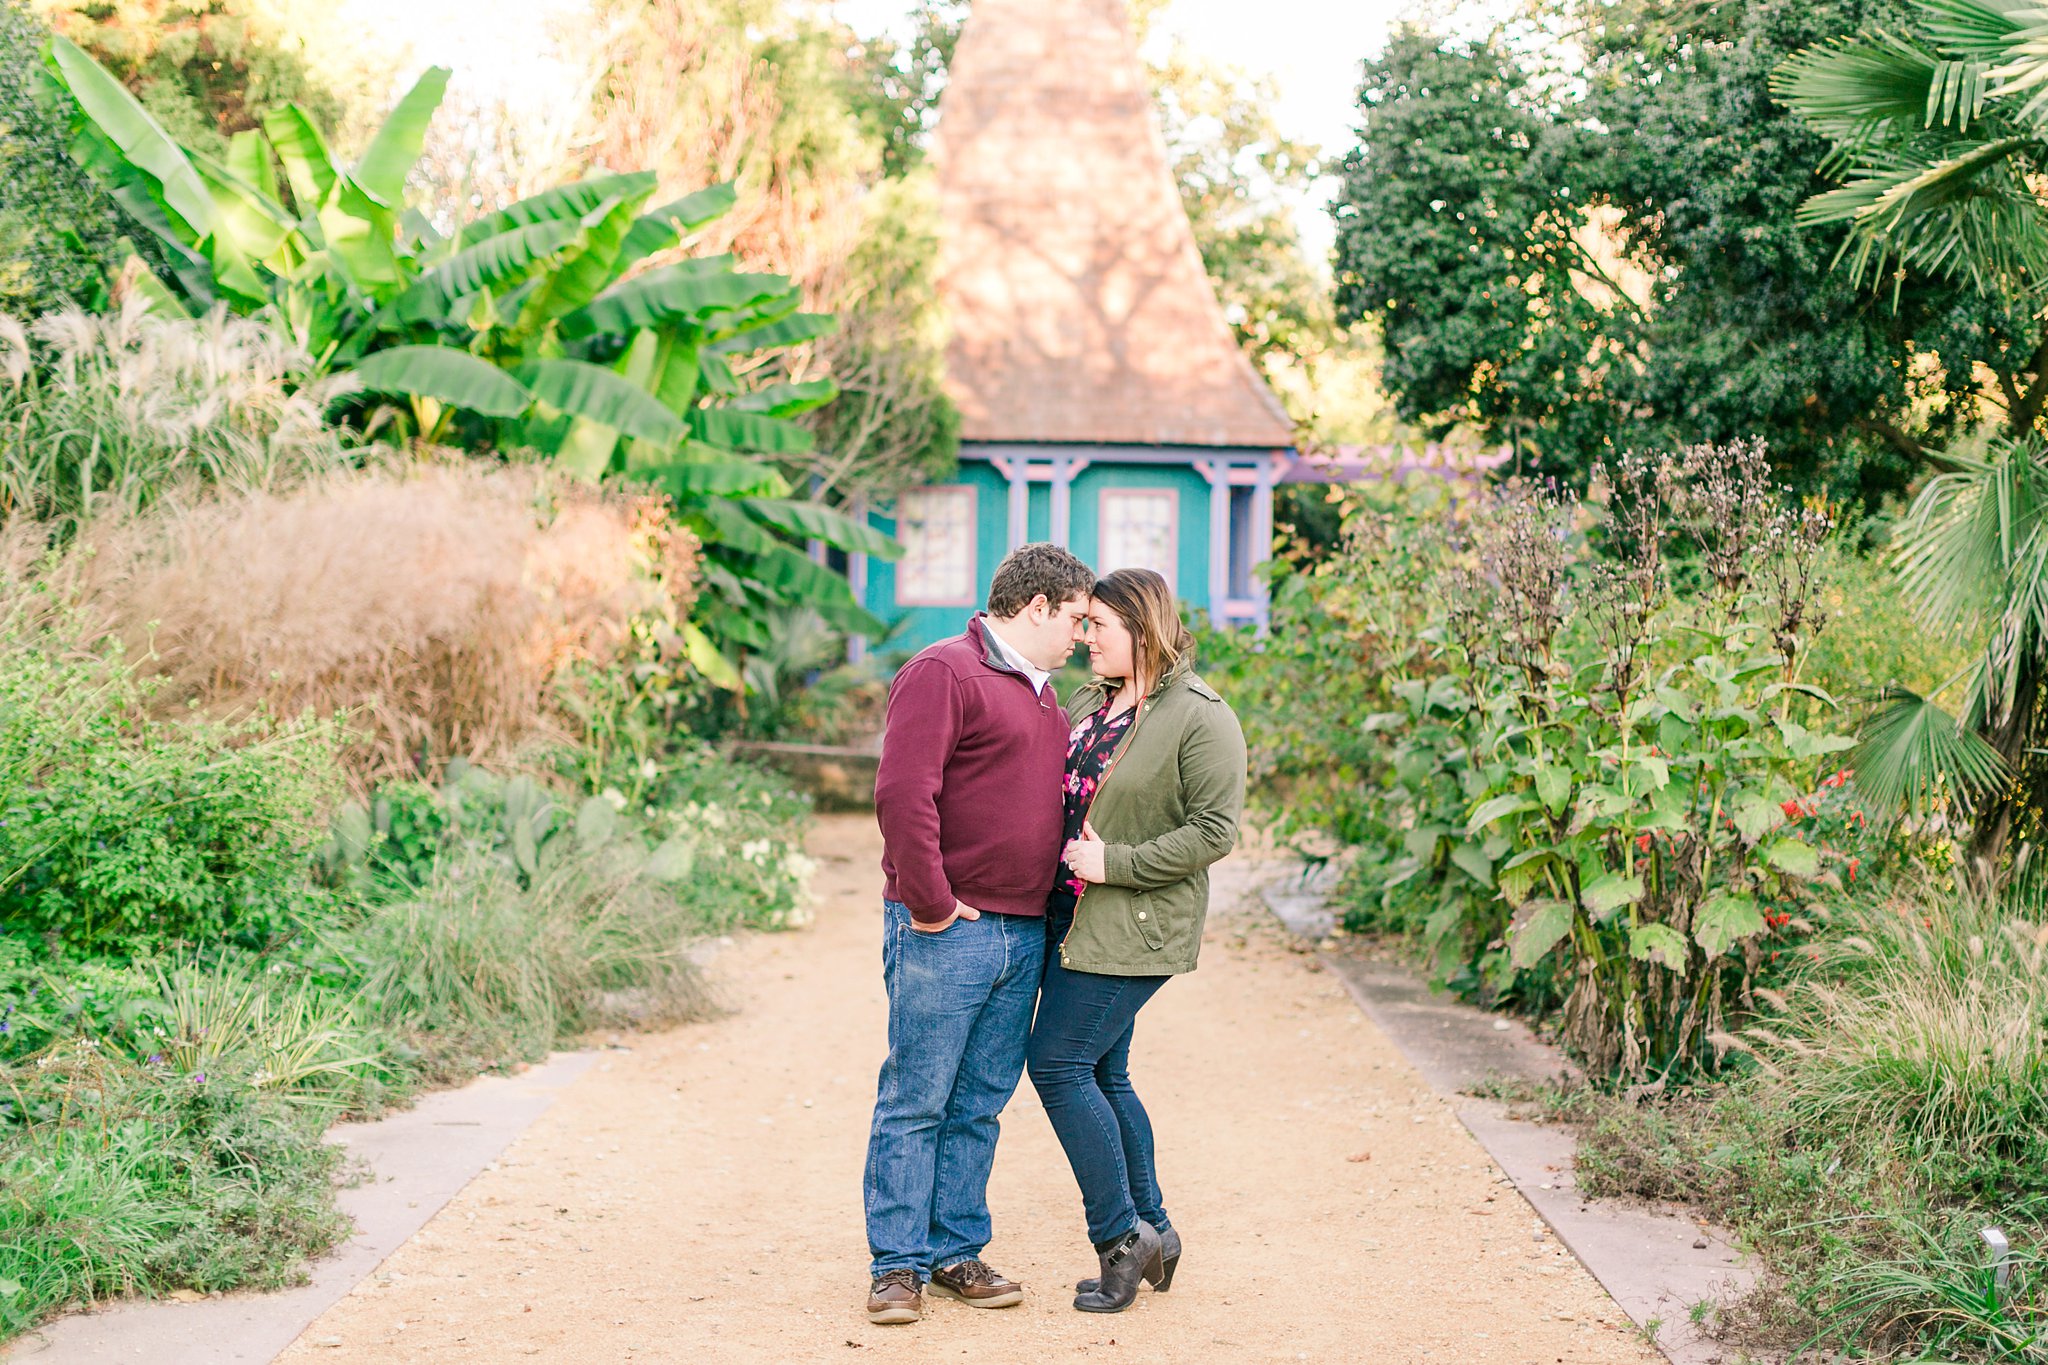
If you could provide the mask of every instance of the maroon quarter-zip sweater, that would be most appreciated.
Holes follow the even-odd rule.
[[[998,661],[978,614],[963,634],[925,649],[900,670],[889,691],[874,802],[884,842],[885,896],[906,905],[916,921],[944,922],[958,900],[982,911],[1024,916],[1042,916],[1062,852],[1062,792],[1069,722],[1049,683],[1036,694],[1024,674]]]

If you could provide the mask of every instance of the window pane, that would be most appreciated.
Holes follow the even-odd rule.
[[[896,597],[899,605],[972,605],[976,595],[976,495],[972,487],[941,487],[907,491],[898,500],[896,535],[905,550],[896,567]]]
[[[1172,490],[1105,490],[1102,496],[1101,562],[1097,570],[1105,573],[1124,568],[1146,568],[1160,573],[1171,587],[1176,581],[1178,498]]]

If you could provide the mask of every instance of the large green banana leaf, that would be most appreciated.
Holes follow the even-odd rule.
[[[301,216],[314,214],[329,202],[342,175],[318,129],[300,105],[290,104],[266,113],[263,120],[264,132],[284,171]]]
[[[448,68],[436,66],[425,71],[389,115],[354,170],[350,179],[379,207],[395,214],[403,208],[404,180],[421,155],[430,122],[443,99],[451,73]]]
[[[179,226],[189,232],[188,242],[201,240],[213,234],[213,200],[197,170],[183,150],[119,82],[72,41],[58,35],[51,40],[45,59],[49,68],[79,106],[87,124],[73,130],[117,150],[121,161],[153,182],[159,203]]]
[[[678,246],[686,235],[696,232],[730,211],[738,201],[734,187],[730,182],[709,187],[648,211],[633,226],[622,253],[629,265]]]
[[[792,422],[752,412],[735,411],[725,406],[694,409],[692,416],[699,435],[709,443],[737,450],[774,454],[792,454],[808,452],[815,447],[815,436],[809,429]]]
[[[532,224],[492,236],[454,254],[421,275],[384,311],[396,321],[409,323],[445,319],[458,301],[485,289],[496,291],[520,284],[547,266],[552,255],[569,247],[584,231],[580,223],[573,219]]]
[[[533,394],[499,368],[453,348],[428,345],[405,345],[377,352],[350,371],[365,392],[429,398],[482,415],[517,419],[532,405]]]
[[[857,603],[845,578],[814,562],[793,548],[777,543],[771,549],[751,557],[747,565],[755,580],[775,590],[780,597],[792,604],[811,607],[831,623],[851,632],[872,637],[886,633],[886,625]]]
[[[620,248],[641,206],[641,198],[604,200],[581,218],[582,232],[555,267],[539,278],[539,285],[523,308],[514,332],[523,335],[539,331],[541,327],[583,307],[596,297],[614,277]]]
[[[636,476],[668,492],[679,504],[688,505],[701,498],[753,494],[772,495],[772,491],[783,482],[774,469],[757,462],[724,458],[707,458],[679,463],[648,467],[636,471]]]
[[[582,361],[555,359],[529,362],[511,373],[539,399],[562,411],[584,417],[623,435],[672,447],[687,435],[683,422],[656,399],[613,371]]]
[[[741,504],[749,514],[785,532],[853,553],[863,553],[891,560],[899,558],[902,552],[899,543],[846,515],[816,503],[792,500],[748,497]]]
[[[737,396],[730,406],[739,411],[762,413],[771,417],[787,419],[821,407],[835,400],[840,392],[837,382],[828,379],[807,382],[774,384]]]
[[[658,180],[651,171],[594,176],[533,195],[466,225],[454,240],[463,247],[505,231],[542,222],[583,219],[606,201],[643,200],[653,193]]]
[[[673,323],[693,321],[711,313],[739,309],[789,292],[789,281],[777,275],[707,273],[686,263],[650,271],[613,287],[561,321],[563,336],[574,338],[600,333],[625,334]]]
[[[837,328],[836,320],[829,314],[794,313],[724,337],[714,342],[711,349],[721,355],[744,355],[766,350],[802,344],[832,334]]]

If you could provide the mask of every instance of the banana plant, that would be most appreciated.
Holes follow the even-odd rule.
[[[225,163],[180,146],[115,79],[72,42],[56,36],[45,53],[48,77],[72,109],[73,156],[171,253],[172,279],[142,277],[157,306],[186,312],[217,307],[263,317],[290,333],[322,374],[348,373],[357,383],[343,416],[371,428],[487,452],[530,452],[583,479],[620,478],[663,488],[706,547],[706,583],[691,655],[708,674],[735,685],[740,675],[725,654],[766,644],[765,615],[775,607],[808,606],[849,632],[879,634],[883,626],[856,602],[846,582],[798,548],[807,542],[894,558],[896,542],[833,510],[795,497],[772,460],[810,450],[814,436],[794,418],[837,397],[832,381],[748,386],[735,363],[827,334],[834,319],[802,310],[799,290],[785,277],[739,271],[731,255],[678,257],[678,249],[736,203],[731,185],[717,185],[657,206],[653,173],[599,174],[524,199],[443,235],[404,202],[404,189],[450,78],[446,68],[430,68],[401,99],[354,166],[342,165],[304,109],[287,105],[232,139]]]

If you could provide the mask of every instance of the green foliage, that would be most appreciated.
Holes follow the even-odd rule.
[[[966,0],[920,0],[910,14],[911,34],[907,42],[885,37],[863,41],[857,48],[849,101],[881,149],[884,175],[898,178],[924,163],[924,142],[936,120],[938,103],[966,15]]]
[[[2048,1233],[2048,1057],[2042,1039],[2044,933],[2035,908],[1962,901],[1938,878],[1923,878],[1897,897],[1848,899],[1770,1015],[1731,1040],[1746,1061],[1737,1078],[1714,1092],[1643,1106],[1582,1094],[1568,1106],[1588,1124],[1578,1168],[1589,1192],[1683,1200],[1732,1228],[1769,1273],[1751,1299],[1726,1310],[1726,1329],[1749,1348],[1826,1347],[1887,1359],[2030,1360],[2042,1347],[2039,1278]],[[1999,1291],[1978,1229],[2001,1226],[2012,1243],[2011,1284]]]
[[[318,813],[334,795],[333,734],[327,725],[156,721],[146,713],[143,690],[118,656],[64,656],[40,641],[17,636],[0,647],[0,928],[87,949],[120,953],[176,944],[220,941],[259,945],[291,926],[311,895],[302,869],[319,832]]]
[[[41,48],[50,35],[18,0],[0,0],[0,181],[9,187],[0,209],[0,311],[36,316],[71,304],[90,304],[104,297],[111,274],[131,252],[121,243],[125,226],[111,201],[68,156],[68,133],[62,113],[51,111],[40,97]]]
[[[44,317],[26,332],[0,313],[0,517],[37,519],[68,528],[103,513],[134,514],[195,483],[246,491],[276,488],[318,472],[347,468],[352,458],[346,433],[327,424],[321,404],[334,385],[300,384],[310,362],[258,322],[217,312],[199,320],[158,317],[133,304],[100,317],[70,309]]]
[[[294,1282],[305,1260],[344,1241],[350,1225],[331,1200],[342,1151],[323,1142],[324,1115],[230,1073],[168,1077],[158,1069],[107,1056],[82,1042],[49,1055],[47,1064],[0,1070],[16,1108],[0,1112],[0,1336],[13,1335],[56,1307],[128,1293],[278,1287]]]
[[[1998,299],[2022,298],[2048,272],[2048,209],[2037,185],[2048,140],[2048,105],[2040,96],[2045,66],[2036,17],[2024,8],[1959,0],[1914,0],[1892,10],[1886,32],[1854,23],[1836,23],[1783,63],[1773,84],[1779,96],[1834,148],[1822,167],[1841,186],[1808,200],[1799,216],[1809,224],[1848,224],[1852,274],[1860,281],[1902,283],[1907,275],[1963,280],[1974,291]],[[2042,401],[2034,396],[2025,417],[2038,417]]]
[[[1859,872],[1860,816],[1817,842],[1799,822],[1817,814],[1852,741],[1828,730],[1835,702],[1801,678],[1828,519],[1776,501],[1760,449],[1696,447],[1676,457],[1621,462],[1600,511],[1548,493],[1514,488],[1467,502],[1457,518],[1418,491],[1411,509],[1355,515],[1342,550],[1310,571],[1278,581],[1273,639],[1232,692],[1244,699],[1263,788],[1289,834],[1309,822],[1360,852],[1354,874],[1364,922],[1417,930],[1460,990],[1559,1011],[1563,1036],[1597,1072],[1630,1078],[1713,1065],[1707,1039],[1748,996],[1773,939],[1818,917],[1822,894]],[[1676,537],[1696,556],[1682,576],[1664,557]],[[1608,558],[1591,556],[1587,536],[1607,544]]]
[[[343,86],[353,84],[347,64],[332,47],[333,35],[304,22],[312,16],[289,5],[241,0],[56,0],[44,7],[58,29],[109,69],[139,99],[152,116],[182,142],[216,160],[226,160],[231,136],[259,126],[266,113],[293,103],[307,110],[324,133],[334,134],[347,114],[346,99],[333,78],[344,75]],[[310,48],[323,45],[316,61]]]
[[[816,568],[783,534],[789,487],[766,459],[812,448],[812,432],[773,410],[783,399],[739,381],[734,363],[829,332],[831,318],[801,311],[801,292],[780,276],[737,273],[729,256],[696,257],[647,268],[733,207],[732,187],[719,185],[656,206],[653,174],[601,174],[527,198],[442,237],[403,207],[403,190],[449,76],[433,68],[404,96],[352,168],[339,164],[306,111],[289,105],[241,135],[227,165],[179,147],[105,70],[60,38],[48,57],[53,77],[79,101],[78,151],[177,257],[176,286],[190,302],[275,318],[313,358],[320,373],[348,373],[364,392],[354,412],[370,428],[390,423],[414,438],[494,451],[529,450],[584,478],[617,473],[666,489],[716,565],[699,606],[703,623],[727,645],[751,645],[760,611],[775,603],[809,604],[851,630],[880,631],[840,578]],[[806,534],[838,546],[886,553],[845,516],[811,507]],[[830,387],[805,395],[806,404],[830,398]]]
[[[2048,664],[2048,632],[2044,632],[2044,565],[2048,565],[2048,449],[2037,436],[1954,449],[1945,457],[1950,468],[1928,481],[1896,532],[1895,567],[1918,628],[1964,652],[1960,666],[1926,696],[1898,688],[1867,726],[1862,754],[1867,784],[1889,810],[1970,829],[1969,866],[1980,887],[1992,887],[2026,862],[2042,831],[2048,786],[2040,750],[2048,725],[2040,694]],[[1951,687],[1961,693],[1953,711],[1934,704],[1932,696]]]
[[[1581,28],[1587,65],[1569,74],[1506,35],[1465,47],[1408,29],[1366,70],[1363,141],[1347,160],[1337,263],[1339,316],[1378,319],[1389,347],[1386,381],[1400,416],[1438,434],[1462,423],[1489,441],[1514,441],[1528,466],[1581,482],[1594,461],[1628,449],[1765,436],[1782,471],[1800,487],[1875,501],[1902,489],[1939,443],[1989,413],[1978,386],[1990,375],[2013,403],[2025,403],[2042,328],[2026,311],[1937,280],[1913,283],[1888,307],[1829,268],[1843,234],[1794,221],[1829,144],[1770,98],[1772,68],[1800,47],[1861,24],[1886,25],[1903,11],[1897,0],[1746,0],[1743,4],[1675,7],[1622,0],[1548,6]]]

